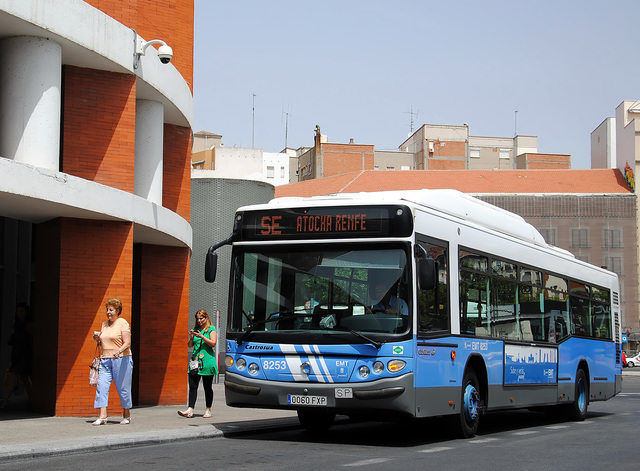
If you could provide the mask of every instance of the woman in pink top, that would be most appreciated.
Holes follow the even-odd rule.
[[[119,424],[126,425],[131,422],[130,411],[132,406],[131,391],[131,386],[133,363],[131,353],[131,331],[128,322],[124,319],[119,317],[122,311],[122,303],[117,299],[110,299],[105,303],[106,309],[107,321],[103,322],[100,332],[94,332],[94,339],[102,345],[102,351],[94,407],[100,410],[98,419],[91,424],[96,425],[103,425],[107,423],[107,410],[109,390],[111,382],[115,384],[123,410],[123,418]]]

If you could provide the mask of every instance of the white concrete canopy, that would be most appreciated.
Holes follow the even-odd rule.
[[[192,229],[189,223],[175,212],[128,192],[63,173],[35,167],[4,158],[0,158],[0,174],[2,178],[0,189],[0,216],[38,223],[59,217],[100,220],[129,221],[134,223],[134,242],[192,248]]]

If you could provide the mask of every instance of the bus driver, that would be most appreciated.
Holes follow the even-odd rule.
[[[368,310],[369,313],[382,312],[393,314],[408,315],[408,304],[401,298],[392,293],[397,292],[397,282],[388,288],[388,284],[384,280],[376,279],[373,284],[373,289],[371,295],[372,304]]]

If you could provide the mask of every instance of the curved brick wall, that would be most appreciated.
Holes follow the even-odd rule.
[[[89,4],[102,11],[121,23],[134,29],[139,35],[147,40],[156,39],[162,39],[173,48],[174,56],[172,63],[182,75],[193,92],[193,55],[194,25],[194,0],[84,0]]]
[[[108,220],[78,219],[62,216],[34,226],[34,249],[37,260],[32,302],[34,317],[41,320],[44,327],[34,333],[34,357],[41,361],[54,357],[54,367],[34,380],[33,408],[41,412],[62,416],[93,416],[93,389],[87,382],[87,365],[96,348],[91,333],[105,320],[104,303],[109,297],[119,297],[123,303],[123,317],[132,324],[134,372],[132,392],[135,405],[183,404],[187,396],[187,351],[184,336],[189,320],[189,248],[137,243],[133,223]],[[136,118],[136,75],[63,65],[60,171],[130,193],[134,192]],[[173,63],[191,87],[193,62],[193,0],[88,0],[87,2],[123,24],[132,28],[145,39],[163,39],[174,49]],[[190,216],[190,166],[191,128],[164,123],[163,144],[163,206],[188,220]],[[109,400],[110,414],[118,414],[119,400],[112,386]]]

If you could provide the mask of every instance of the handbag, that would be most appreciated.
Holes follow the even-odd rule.
[[[193,352],[192,356],[188,363],[188,367],[189,373],[195,373],[199,372],[200,368],[200,362],[196,357],[196,352]]]
[[[89,366],[90,367],[89,378],[89,382],[90,386],[97,386],[99,377],[99,370],[101,358],[101,351],[100,344],[97,344],[95,352],[94,357]]]

